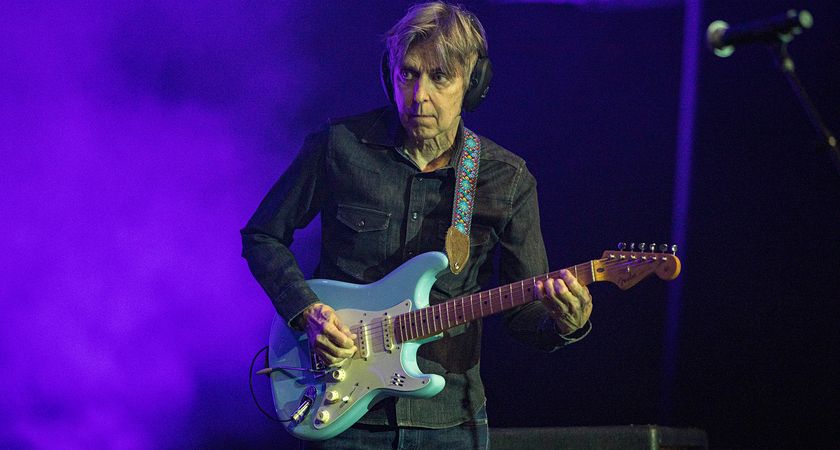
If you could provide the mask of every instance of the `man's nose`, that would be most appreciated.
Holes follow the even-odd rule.
[[[428,100],[429,92],[429,85],[430,80],[426,76],[422,76],[418,78],[416,83],[414,87],[414,98],[415,102],[423,102]]]

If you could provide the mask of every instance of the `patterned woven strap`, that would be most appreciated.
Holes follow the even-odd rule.
[[[446,244],[447,253],[450,260],[450,268],[453,273],[460,273],[469,258],[469,239],[480,157],[480,139],[471,130],[464,128],[464,143],[457,171],[456,182],[454,194],[452,219],[451,226],[447,233]]]

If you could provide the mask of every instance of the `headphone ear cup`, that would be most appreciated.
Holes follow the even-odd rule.
[[[395,103],[389,59],[388,51],[386,50],[383,54],[381,60],[381,64],[380,79],[382,87],[391,104]]]
[[[493,74],[492,64],[487,56],[478,59],[470,76],[470,80],[467,91],[465,94],[462,109],[466,111],[472,111],[476,109],[486,96],[489,90]]]

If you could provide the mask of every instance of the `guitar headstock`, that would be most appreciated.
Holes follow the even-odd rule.
[[[643,242],[637,251],[635,244],[631,244],[628,251],[625,244],[621,243],[617,251],[605,251],[600,260],[593,260],[593,268],[595,275],[595,281],[610,281],[623,290],[629,289],[654,272],[661,279],[668,281],[675,279],[679,275],[681,268],[681,262],[675,255],[676,245],[670,247],[671,254],[665,252],[670,249],[666,244],[662,244],[657,248],[656,244],[652,244],[648,247]]]

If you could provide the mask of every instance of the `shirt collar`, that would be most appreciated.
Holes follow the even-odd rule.
[[[371,144],[397,148],[401,148],[403,140],[403,130],[401,125],[396,107],[393,105],[382,110],[368,129],[361,137],[360,141],[365,144]],[[461,119],[454,144],[454,149],[448,166],[453,167],[458,164],[463,149],[464,129],[463,119]]]

